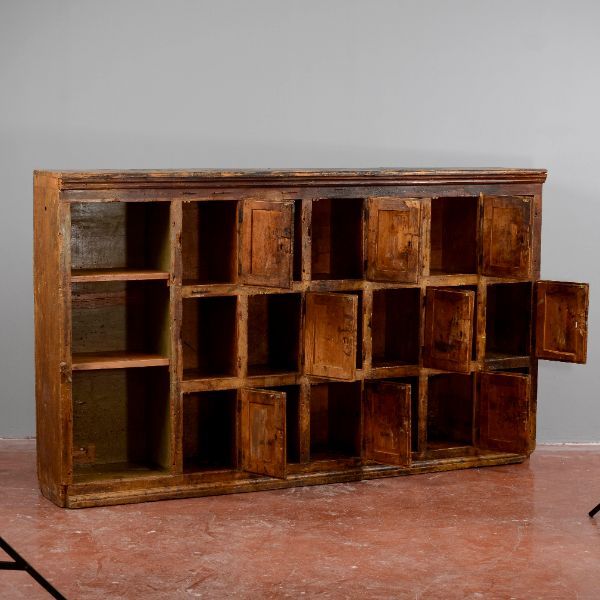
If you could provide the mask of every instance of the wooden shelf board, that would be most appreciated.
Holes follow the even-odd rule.
[[[166,475],[168,472],[154,465],[143,463],[120,462],[116,463],[104,463],[85,465],[76,465],[74,469],[74,483],[92,483],[98,481],[113,480],[118,480],[142,477],[153,477]]]
[[[94,370],[145,367],[168,366],[170,362],[169,358],[157,354],[147,353],[119,352],[107,352],[103,353],[77,353],[72,355],[72,368],[74,371],[79,370]]]
[[[77,269],[72,271],[70,279],[74,282],[91,282],[114,281],[154,280],[169,280],[169,272],[160,270],[150,269],[120,268],[108,268],[106,269]]]

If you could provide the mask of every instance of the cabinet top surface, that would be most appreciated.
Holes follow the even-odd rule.
[[[536,183],[544,183],[547,173],[545,169],[495,168],[462,169],[458,168],[433,168],[419,169],[399,168],[349,169],[246,169],[230,170],[208,169],[130,170],[93,170],[87,171],[65,170],[35,170],[34,175],[55,178],[62,189],[96,187],[116,187],[124,185],[155,185],[160,187],[172,184],[203,184],[230,181],[236,184],[264,182],[269,185],[279,184],[283,185],[358,184],[367,182],[391,184],[419,184],[499,182]]]

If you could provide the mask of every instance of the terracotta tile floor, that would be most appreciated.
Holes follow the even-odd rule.
[[[452,599],[456,598],[543,599],[600,598],[600,520],[591,520],[586,514],[600,499],[600,447],[541,447],[526,464],[356,483],[82,510],[61,510],[41,497],[36,487],[34,441],[0,441],[0,534],[68,598],[374,598]],[[26,574],[0,571],[0,599],[48,598]]]

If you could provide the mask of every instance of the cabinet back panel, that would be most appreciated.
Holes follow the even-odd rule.
[[[445,444],[449,446],[460,445],[472,445],[473,441],[473,380],[471,375],[453,374],[431,376],[428,381],[427,428],[427,441],[432,445]]]
[[[487,287],[486,328],[486,354],[528,355],[530,351],[531,325],[532,284],[528,282],[526,283],[494,284]]]
[[[393,290],[376,290],[373,294],[372,338],[373,366],[394,363],[419,364],[419,332],[421,307],[420,298],[420,291],[417,287]]]
[[[250,296],[248,302],[248,368],[250,374],[270,371],[297,371],[299,367],[299,343],[301,298],[299,294],[266,294],[262,295]]]
[[[363,236],[362,232],[363,200],[355,198],[337,198],[333,199],[325,198],[313,202],[312,213],[312,279],[357,279],[362,278],[363,270]]]
[[[71,208],[71,269],[144,268],[169,269],[169,248],[170,202],[144,203],[110,202],[108,203],[74,203]]]
[[[213,468],[235,468],[237,451],[236,436],[236,390],[231,390],[184,395],[183,418],[183,447],[184,469],[188,471],[193,470]]]
[[[137,463],[167,467],[170,459],[169,374],[167,368],[144,368],[78,372],[73,373],[73,448],[95,446],[95,463]],[[88,467],[81,465],[83,471]],[[77,462],[74,467],[77,472]]]
[[[187,202],[183,204],[182,237],[183,280],[198,283],[220,283],[235,282],[237,275],[237,201],[208,201],[206,202]]]
[[[311,460],[334,457],[345,456],[351,457],[360,456],[361,440],[360,422],[361,404],[361,386],[359,381],[355,383],[339,383],[319,384],[311,386],[310,411],[310,446]]]
[[[443,273],[478,273],[478,265],[477,233],[478,227],[478,198],[472,197],[464,198],[434,198],[431,202],[431,227],[430,238],[431,242],[430,269],[432,274]]]
[[[183,354],[183,365],[184,371],[194,371],[200,376],[235,375],[237,366],[236,333],[237,329],[236,320],[236,296],[226,296],[183,300],[183,317],[181,331]]]
[[[72,306],[72,349],[73,353],[94,352],[151,352],[169,356],[169,295],[167,286],[162,282],[104,282],[102,283],[79,283],[73,285]]]

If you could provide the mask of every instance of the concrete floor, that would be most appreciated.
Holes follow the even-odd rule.
[[[600,447],[541,447],[527,463],[520,465],[268,492],[80,510],[60,510],[39,495],[35,478],[34,441],[0,441],[0,534],[69,599],[122,598],[412,598],[416,599],[491,598],[545,599],[600,598],[600,520],[591,520],[586,514],[600,499]],[[32,599],[49,597],[24,573],[0,571],[0,599]]]

